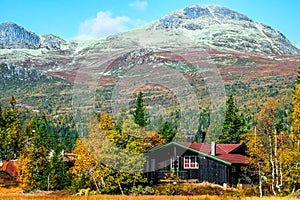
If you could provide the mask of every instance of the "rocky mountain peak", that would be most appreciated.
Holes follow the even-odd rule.
[[[191,22],[195,21],[204,20],[211,22],[213,21],[217,23],[220,23],[220,21],[229,20],[244,21],[249,22],[253,22],[253,20],[252,20],[245,15],[242,14],[222,6],[216,5],[198,5],[194,4],[194,5],[189,6],[181,10],[175,11],[171,13],[162,19],[161,18],[161,23],[157,24],[156,28],[176,28],[180,27],[180,24],[182,24],[186,22]],[[189,29],[189,26],[185,27]]]
[[[61,49],[62,44],[65,44],[66,42],[66,41],[59,37],[51,34],[49,34],[41,36],[42,40],[42,47],[44,47],[48,49]]]
[[[171,32],[177,35],[183,35],[190,38],[194,43],[203,47],[203,48],[207,48],[245,52],[252,52],[266,54],[274,54],[278,55],[283,54],[300,54],[300,50],[287,39],[283,34],[267,25],[254,21],[245,15],[232,10],[228,8],[216,5],[191,5],[181,10],[175,11],[169,14],[152,24],[152,30],[162,30],[167,32]]]
[[[183,15],[188,19],[193,19],[201,17],[214,18],[223,19],[242,20],[248,21],[252,21],[251,19],[246,16],[235,11],[229,9],[225,7],[217,5],[208,5],[204,6],[198,5],[192,5],[188,7],[187,6],[184,10],[183,8]]]
[[[4,23],[0,24],[0,48],[12,49],[13,48],[21,48],[36,49],[40,47],[40,37],[36,34],[30,31],[29,31],[22,27],[16,24],[11,22],[6,22],[8,23]]]
[[[63,44],[67,42],[57,36],[51,34],[47,35],[40,36],[35,33],[28,30],[22,27],[15,23],[11,22],[8,22],[0,24],[0,49],[34,49],[45,48],[50,50],[54,49],[55,50],[59,50]]]

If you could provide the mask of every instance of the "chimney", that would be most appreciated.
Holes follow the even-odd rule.
[[[211,154],[212,156],[216,156],[216,142],[214,141],[212,141],[211,146]]]
[[[193,142],[194,136],[190,134],[189,134],[187,135],[186,136],[186,142],[191,143]]]
[[[202,130],[201,134],[202,134],[201,138],[202,136],[202,140],[201,143],[204,143],[205,142],[206,132],[205,130]]]

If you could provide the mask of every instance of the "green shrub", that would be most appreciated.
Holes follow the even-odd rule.
[[[175,183],[170,183],[160,184],[155,186],[155,189],[159,195],[182,195],[182,192],[183,188],[182,184],[174,182]]]
[[[142,185],[138,185],[136,188],[136,186],[132,187],[131,192],[129,192],[133,195],[154,195],[156,194],[156,190],[153,188],[149,186],[143,187]]]

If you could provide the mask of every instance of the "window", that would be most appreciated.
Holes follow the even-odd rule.
[[[150,165],[150,169],[151,171],[155,171],[155,159],[151,159]]]
[[[197,156],[193,155],[191,156],[184,156],[184,169],[198,169],[199,167],[199,163],[197,161]]]
[[[236,166],[232,166],[232,173],[236,173],[237,169],[236,170]]]
[[[170,169],[172,172],[175,168],[175,162],[176,164],[176,169],[178,172],[179,168],[179,155],[178,157],[177,155],[175,160],[174,157],[171,157],[170,162]]]

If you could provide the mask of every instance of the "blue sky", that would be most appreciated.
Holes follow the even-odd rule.
[[[300,17],[299,13],[300,5],[300,1],[296,0],[199,0],[1,0],[0,22],[14,22],[30,30],[39,34],[46,34],[51,33],[59,36],[65,39],[72,39],[76,38],[83,39],[93,38],[103,36],[130,29],[140,25],[160,18],[173,10],[181,9],[192,4],[216,4],[225,6],[244,14],[256,21],[267,24],[280,31],[295,44],[300,46]]]

